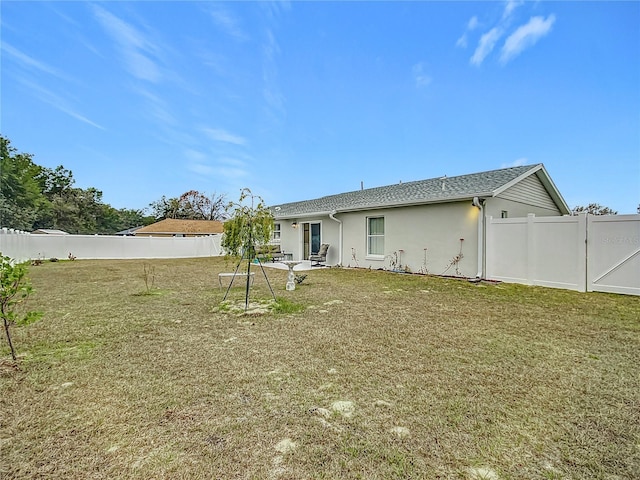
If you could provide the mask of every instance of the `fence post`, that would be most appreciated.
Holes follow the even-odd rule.
[[[528,285],[535,285],[536,271],[535,266],[537,261],[536,256],[536,246],[534,240],[535,214],[529,213],[527,216],[526,239],[527,248],[526,261],[526,279]]]
[[[490,215],[486,217],[485,237],[484,254],[485,255],[484,262],[484,278],[488,279],[492,278],[493,272],[493,262],[495,261],[493,257],[493,232],[494,234],[493,216]]]
[[[579,254],[577,267],[579,272],[578,285],[580,289],[579,291],[584,292],[590,291],[589,284],[588,248],[589,234],[588,229],[589,221],[588,212],[581,212],[578,217],[578,226],[577,243],[576,247]]]

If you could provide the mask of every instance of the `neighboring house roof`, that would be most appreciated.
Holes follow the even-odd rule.
[[[115,235],[122,236],[130,236],[134,234],[134,232],[135,232],[141,228],[143,228],[140,226],[136,226],[138,227],[134,227],[124,230],[120,231],[115,233]]]
[[[64,231],[57,229],[37,229],[30,233],[35,234],[40,234],[59,235],[68,235],[68,233]]]
[[[165,219],[153,224],[137,229],[133,235],[144,234],[158,234],[173,235],[177,234],[204,235],[218,234],[223,233],[223,223],[219,221],[197,220]]]
[[[524,179],[535,174],[540,180],[560,210],[564,214],[570,213],[568,206],[556,188],[542,164],[521,166],[452,177],[442,177],[366,189],[322,197],[317,199],[283,204],[271,207],[275,218],[289,218],[332,213],[434,203],[440,203],[470,199],[474,197],[494,197]]]

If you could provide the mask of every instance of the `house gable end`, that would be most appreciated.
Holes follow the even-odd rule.
[[[556,213],[561,215],[570,213],[570,209],[559,192],[542,164],[538,164],[531,170],[494,191],[494,197],[518,202],[554,211]]]
[[[549,210],[559,214],[560,210],[549,194],[539,178],[535,174],[527,177],[495,197],[531,205]]]

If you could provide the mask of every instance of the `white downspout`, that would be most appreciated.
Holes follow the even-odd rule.
[[[343,262],[342,261],[342,255],[343,229],[343,222],[334,216],[337,212],[334,210],[329,214],[329,218],[339,223],[339,258],[338,265],[342,266]]]
[[[477,256],[478,272],[475,278],[481,279],[483,278],[484,250],[484,200],[474,196],[473,205],[479,209],[478,222],[477,221],[478,249]]]

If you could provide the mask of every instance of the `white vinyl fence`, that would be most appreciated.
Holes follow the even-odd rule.
[[[488,216],[486,224],[486,278],[507,282],[562,288],[580,291],[596,291],[640,295],[640,215],[541,217],[530,215],[525,218],[494,219]],[[66,259],[70,253],[79,259],[129,259],[206,257],[223,255],[220,235],[201,237],[133,237],[86,235],[46,235],[25,233],[4,228],[0,230],[0,252],[18,261],[55,258]]]
[[[554,287],[582,291],[596,291],[640,295],[640,215],[625,215],[603,216],[582,215],[567,217],[537,217],[530,215],[525,218],[499,219],[487,217],[486,264],[486,275],[488,279],[517,283]]]
[[[221,242],[221,235],[214,235],[199,237],[149,237],[94,235],[58,235],[32,234],[4,228],[0,230],[0,251],[2,255],[10,257],[20,262],[38,258],[45,259],[53,258],[66,259],[70,253],[78,259],[129,259],[206,257],[222,255]]]

